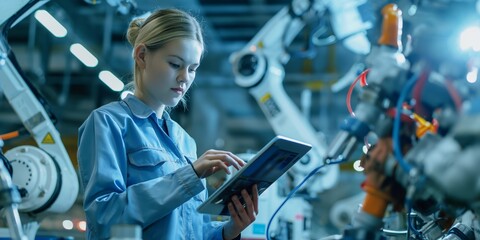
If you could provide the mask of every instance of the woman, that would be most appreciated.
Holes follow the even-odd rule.
[[[258,212],[258,192],[255,185],[251,190],[251,196],[245,189],[241,192],[246,201],[245,208],[235,196],[228,205],[231,216],[230,222],[222,223],[209,221],[209,216],[199,214],[195,208],[205,200],[206,195],[204,178],[218,171],[230,172],[228,167],[232,166],[238,169],[245,165],[242,160],[230,152],[215,150],[209,150],[197,159],[195,141],[172,119],[164,109],[176,106],[180,102],[193,81],[204,50],[202,32],[197,21],[191,15],[179,10],[158,10],[145,19],[132,20],[127,33],[128,40],[133,46],[135,92],[121,101],[108,104],[93,111],[79,130],[79,142],[78,157],[80,169],[80,176],[85,190],[84,207],[87,218],[87,231],[88,239],[108,239],[111,226],[118,223],[138,224],[143,228],[143,239],[239,239],[240,232],[253,222]]]

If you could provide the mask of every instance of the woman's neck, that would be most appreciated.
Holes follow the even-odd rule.
[[[156,112],[158,118],[162,118],[165,107],[165,105],[157,102],[152,98],[147,95],[149,94],[144,94],[143,92],[136,90],[135,91],[134,95],[152,109],[152,110]]]

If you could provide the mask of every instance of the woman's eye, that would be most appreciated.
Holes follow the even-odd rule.
[[[170,62],[170,64],[169,62],[170,66],[176,69],[180,68],[180,65],[173,63]]]
[[[196,69],[189,69],[189,72],[196,72]]]

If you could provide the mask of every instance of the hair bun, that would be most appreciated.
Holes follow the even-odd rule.
[[[135,46],[135,42],[138,36],[140,30],[145,20],[146,19],[141,18],[137,18],[135,19],[134,19],[130,22],[129,27],[127,33],[127,39],[130,44],[134,47]]]

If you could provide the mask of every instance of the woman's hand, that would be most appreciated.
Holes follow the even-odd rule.
[[[197,160],[193,163],[193,167],[199,178],[203,178],[207,177],[220,170],[224,170],[228,174],[230,174],[229,166],[234,166],[238,171],[246,163],[237,156],[230,152],[217,150],[208,150]]]
[[[245,203],[245,208],[235,194],[232,198],[232,202],[228,203],[228,207],[231,217],[230,221],[225,224],[223,231],[223,236],[224,240],[229,240],[234,239],[248,226],[253,222],[254,222],[258,213],[258,192],[257,185],[252,186],[252,193],[250,196],[245,189],[240,192],[243,198]]]

